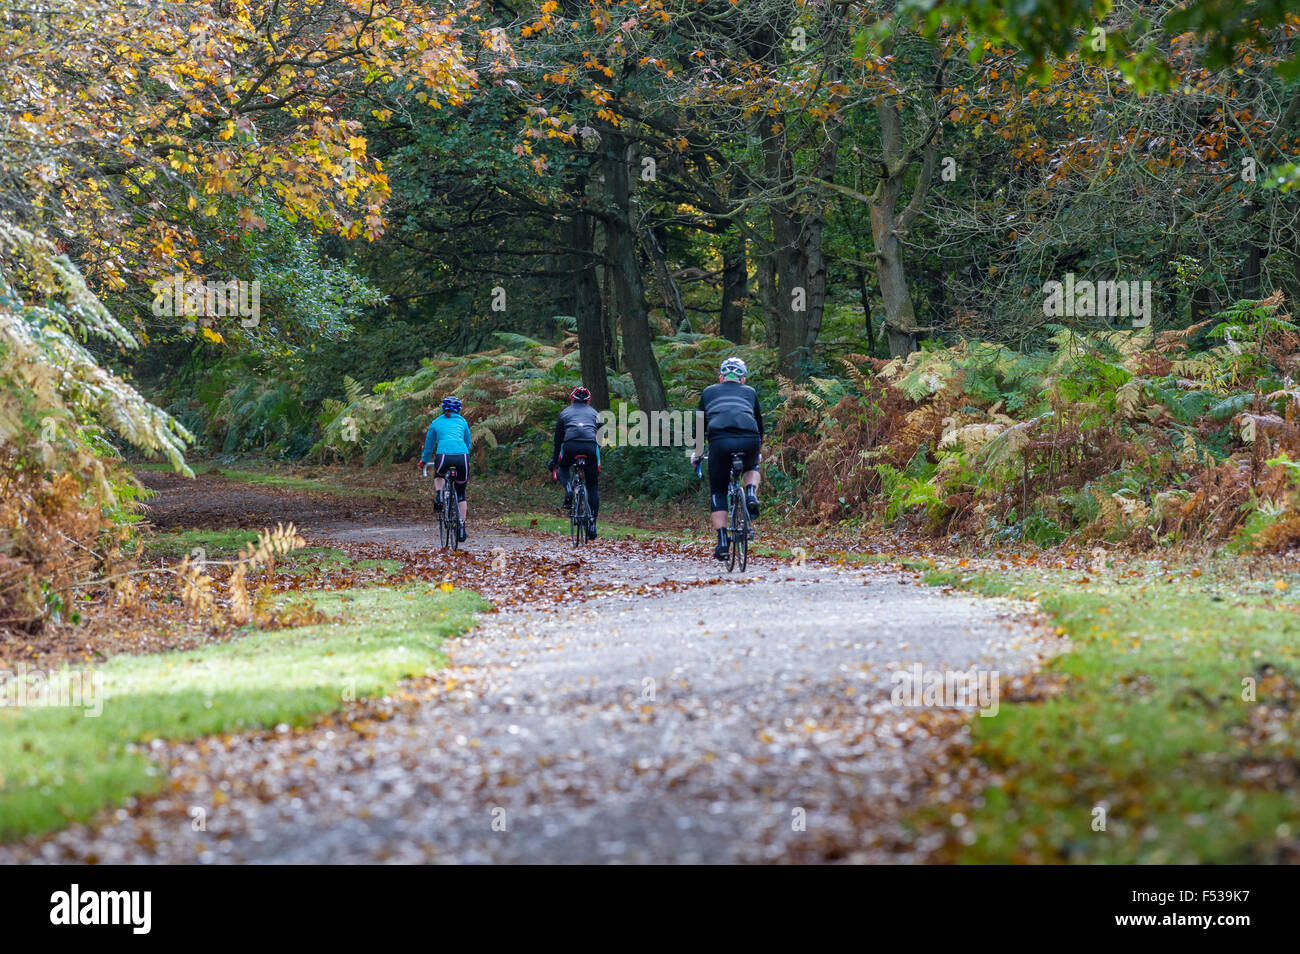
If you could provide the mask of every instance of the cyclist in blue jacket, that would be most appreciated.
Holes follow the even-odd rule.
[[[442,414],[434,419],[427,430],[424,447],[419,465],[422,469],[431,462],[435,465],[435,490],[442,491],[444,484],[444,475],[451,466],[455,466],[457,471],[454,484],[460,513],[459,543],[466,540],[465,523],[467,515],[467,505],[465,492],[469,471],[469,456],[471,449],[471,437],[469,424],[460,413],[463,404],[457,397],[451,396],[442,401]]]

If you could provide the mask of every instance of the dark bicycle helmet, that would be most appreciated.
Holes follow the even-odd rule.
[[[578,402],[589,402],[591,398],[591,391],[580,385],[570,393],[570,400]]]
[[[444,412],[452,412],[459,413],[462,407],[462,403],[458,397],[450,396],[443,399],[441,407]]]

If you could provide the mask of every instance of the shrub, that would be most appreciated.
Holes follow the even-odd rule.
[[[777,412],[783,470],[799,461],[804,511],[824,520],[876,513],[887,523],[904,517],[932,531],[1052,545],[1072,534],[1148,545],[1194,532],[1210,540],[1227,540],[1261,499],[1289,501],[1266,458],[1281,451],[1300,452],[1300,389],[1290,383],[1300,368],[1300,333],[1284,313],[1280,296],[1232,305],[1209,333],[1210,347],[1191,345],[1208,323],[1154,335],[1149,329],[1084,335],[1059,327],[1045,352],[1025,355],[979,341],[927,347],[905,358],[886,362],[860,355],[843,358],[843,377],[784,383]],[[1252,518],[1249,533],[1256,546],[1283,546],[1290,527],[1290,511]]]
[[[164,454],[177,470],[187,473],[182,451],[190,434],[170,416],[144,399],[131,386],[98,364],[81,342],[93,335],[123,348],[135,348],[137,342],[86,287],[79,272],[50,242],[0,220],[0,629],[36,629],[49,620],[65,617],[70,585],[113,557],[121,525],[141,489],[123,468],[111,438],[118,436],[150,454]]]

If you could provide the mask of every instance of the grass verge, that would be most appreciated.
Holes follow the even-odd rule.
[[[686,531],[665,529],[646,529],[618,523],[609,523],[602,520],[597,524],[600,536],[607,539],[657,540],[678,543],[688,543],[701,536]],[[571,528],[569,516],[532,512],[528,513],[509,513],[500,518],[501,525],[552,533],[567,534]]]
[[[416,500],[420,495],[413,489],[409,491],[399,491],[375,486],[353,485],[323,477],[296,476],[272,471],[251,470],[226,467],[213,467],[203,473],[234,481],[274,487],[279,489],[331,494],[337,496]]]
[[[234,460],[227,458],[189,461],[198,478],[210,477],[286,490],[355,499],[370,498],[432,506],[432,481],[420,478],[409,464],[398,464],[388,467],[362,467],[332,464],[291,463],[250,457]],[[495,515],[517,510],[538,510],[558,504],[560,493],[558,485],[539,474],[527,479],[511,473],[480,474],[476,471],[471,474],[470,502],[473,513]],[[607,516],[643,524],[673,524],[696,505],[624,496],[608,486],[601,505]],[[170,472],[171,466],[154,461],[133,461],[130,465],[135,472]]]
[[[701,523],[692,529],[645,528],[601,520],[598,525],[601,540],[645,540],[681,545],[713,546],[714,532]],[[501,525],[564,535],[570,532],[569,516],[532,512],[506,514],[500,518]],[[772,543],[767,540],[767,525],[761,524],[756,527],[757,537],[750,543],[749,554],[757,556],[788,560],[795,554],[786,542]],[[837,553],[833,554],[807,554],[848,563],[885,561],[886,557],[864,556]],[[915,560],[917,567],[931,568],[933,562]]]
[[[952,805],[930,821],[949,828],[948,861],[1012,863],[1263,863],[1300,861],[1300,795],[1296,741],[1300,728],[1300,605],[1286,580],[1250,580],[1242,567],[1225,563],[1183,568],[1141,563],[1096,573],[1016,567],[999,573],[931,571],[926,582],[961,587],[982,593],[1035,599],[1072,641],[1072,651],[1054,659],[1042,673],[1062,690],[1041,700],[1004,704],[995,718],[972,720],[974,752],[989,766],[996,784],[954,815]]]
[[[153,560],[175,561],[200,551],[205,560],[233,560],[245,545],[257,539],[258,532],[239,530],[184,530],[154,533],[145,539],[143,546],[143,557]],[[381,568],[388,572],[397,572],[403,565],[396,560],[353,560],[344,550],[328,547],[307,547],[277,558],[277,569],[292,575],[309,575],[319,570],[331,568],[351,568],[360,569]]]
[[[102,691],[86,694],[103,701],[101,715],[89,716],[96,706],[68,707],[0,706],[0,840],[9,840],[89,818],[96,810],[161,786],[156,767],[136,745],[157,738],[182,740],[281,724],[302,725],[355,699],[384,694],[401,679],[430,673],[446,663],[439,647],[445,638],[464,632],[487,603],[470,591],[443,592],[435,585],[419,585],[306,594],[333,622],[292,629],[254,632],[240,639],[187,652],[117,657],[93,672],[102,679]]]

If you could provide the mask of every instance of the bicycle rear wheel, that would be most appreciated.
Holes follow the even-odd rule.
[[[739,509],[740,509],[738,562],[740,571],[744,572],[747,568],[748,550],[748,541],[750,534],[748,510],[742,497]]]
[[[461,527],[458,502],[455,495],[450,495],[449,503],[453,510],[453,515],[448,521],[448,535],[450,542],[451,550],[458,550]]]
[[[733,478],[728,490],[728,523],[727,530],[728,550],[727,571],[732,572],[736,565],[738,554],[738,549],[736,525],[736,486]]]
[[[447,509],[447,501],[445,491],[439,491],[439,498],[442,502],[442,508],[438,517],[439,526],[440,544],[442,548],[446,548],[449,544],[450,538],[450,530]]]
[[[582,546],[585,541],[587,524],[586,517],[586,505],[585,488],[575,486],[571,519],[571,537],[573,546],[577,547]]]
[[[731,504],[730,525],[728,531],[729,543],[728,572],[733,571],[738,563],[741,570],[745,570],[746,542],[746,528],[744,522],[744,499],[734,484],[731,494]]]
[[[743,494],[736,505],[736,532],[741,541],[737,543],[736,552],[736,563],[740,564],[740,572],[744,573],[749,564],[749,508],[745,506],[745,496]]]

